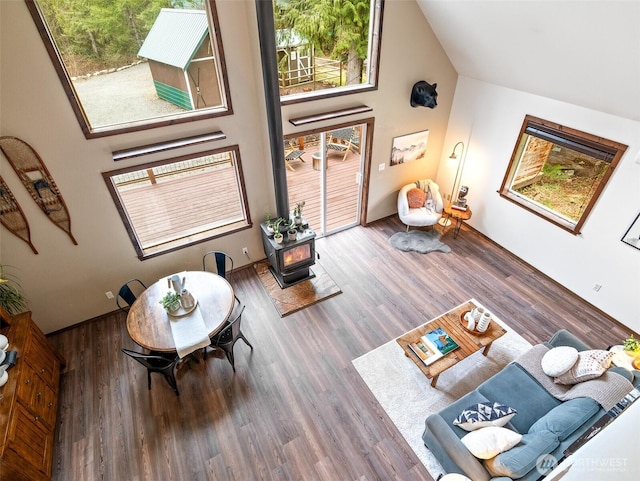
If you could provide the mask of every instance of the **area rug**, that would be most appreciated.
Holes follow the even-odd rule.
[[[434,229],[429,231],[413,230],[406,232],[399,232],[392,235],[389,239],[389,243],[394,247],[403,251],[414,251],[422,254],[437,251],[447,253],[451,252],[451,248],[447,245],[439,240],[439,233]]]
[[[430,381],[404,353],[402,349],[394,339],[376,349],[352,361],[354,366],[377,400],[434,479],[444,472],[440,464],[424,445],[421,437],[424,429],[424,421],[429,414],[437,412],[477,387],[480,383],[492,376],[530,347],[530,343],[513,331],[501,321],[497,320],[508,332],[493,343],[487,357],[477,352],[445,371],[439,376],[436,389],[430,386]]]
[[[283,317],[341,293],[342,291],[325,270],[319,263],[314,264],[310,269],[315,275],[313,278],[305,280],[285,289],[281,288],[269,269],[269,261],[262,261],[254,264],[254,267],[265,290],[270,297],[278,313]]]

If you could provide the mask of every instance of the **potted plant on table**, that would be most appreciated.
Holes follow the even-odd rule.
[[[174,291],[169,291],[161,300],[160,302],[168,313],[172,313],[177,311],[180,307],[180,303],[181,295]]]
[[[636,339],[633,334],[625,340],[623,345],[623,349],[625,353],[632,357],[640,356],[640,339]]]

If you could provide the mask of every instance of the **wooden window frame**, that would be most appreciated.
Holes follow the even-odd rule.
[[[281,96],[281,105],[283,106],[324,99],[328,99],[378,90],[379,69],[382,38],[382,30],[384,6],[385,0],[371,0],[372,11],[370,14],[370,19],[373,24],[370,28],[369,63],[369,80],[367,83],[354,85],[347,85],[334,88]]]
[[[619,161],[627,149],[626,145],[575,129],[526,114],[499,192],[500,196],[534,214],[575,235],[579,235],[584,224],[607,184]],[[604,158],[606,154],[609,167],[591,196],[579,219],[575,222],[544,206],[526,197],[511,190],[512,181],[517,171],[525,141],[524,136],[533,131],[530,129],[537,129],[540,133],[537,137],[557,140],[557,142],[566,147],[574,146],[574,150],[583,150],[602,153]]]
[[[214,30],[216,34],[211,36],[212,46],[218,53],[219,79],[221,83],[220,93],[223,106],[184,112],[177,114],[104,126],[92,127],[79,99],[64,63],[39,7],[37,0],[24,0],[44,44],[82,131],[87,139],[97,138],[162,127],[189,122],[219,117],[233,114],[227,71],[216,4],[216,0],[203,0],[207,8],[210,30]]]
[[[178,250],[193,245],[248,229],[252,228],[252,222],[248,203],[239,148],[238,144],[225,147],[183,155],[166,159],[109,171],[102,173],[103,178],[139,259],[144,260]],[[220,153],[231,153],[235,161],[235,173],[240,205],[243,216],[242,220],[213,229],[209,228],[169,242],[162,246],[154,246],[150,248],[146,248],[141,245],[127,210],[122,201],[117,188],[111,178],[123,174],[140,171],[210,155],[222,154]]]

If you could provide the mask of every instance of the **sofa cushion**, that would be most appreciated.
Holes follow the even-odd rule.
[[[467,407],[473,404],[490,401],[475,390],[468,393],[448,406],[444,408],[438,413],[452,430],[458,438],[461,438],[468,433],[458,426],[453,424],[454,419]]]
[[[413,188],[407,192],[407,199],[409,208],[419,208],[425,206],[426,197],[426,193],[423,189]]]
[[[519,364],[511,363],[479,386],[477,390],[487,400],[497,400],[517,410],[518,414],[512,418],[509,424],[522,434],[528,432],[530,426],[549,411],[561,403],[545,389],[528,373]],[[473,403],[469,402],[461,406],[459,412],[450,419],[452,419],[459,414],[460,410]]]
[[[551,348],[561,346],[571,346],[575,348],[579,351],[583,351],[591,349],[588,345],[583,342],[570,332],[565,329],[560,329],[554,334],[546,344]]]
[[[458,426],[467,431],[471,431],[489,426],[503,426],[509,422],[513,416],[517,414],[516,410],[506,405],[496,402],[485,402],[472,405],[463,410],[458,417],[454,419],[453,424]]]
[[[536,467],[536,462],[540,456],[551,453],[559,444],[557,436],[549,431],[540,431],[538,432],[525,434],[518,445],[484,462],[486,468],[492,476],[505,476],[515,479],[521,478]]]
[[[460,440],[474,456],[480,459],[489,459],[511,448],[520,442],[522,435],[504,427],[489,426],[470,432]]]
[[[612,358],[614,353],[609,351],[599,350],[588,350],[579,352],[578,359],[571,369],[565,373],[554,378],[554,382],[559,384],[570,385],[575,384],[599,377],[610,367]]]
[[[568,437],[594,415],[599,411],[599,404],[593,399],[584,397],[570,400],[563,403],[550,411],[531,426],[528,433],[533,433],[541,431],[548,431],[556,435],[561,442]]]
[[[568,346],[561,346],[550,349],[547,353],[545,353],[541,361],[541,366],[543,371],[546,375],[554,377],[562,375],[571,369],[578,359],[578,351],[574,347]]]

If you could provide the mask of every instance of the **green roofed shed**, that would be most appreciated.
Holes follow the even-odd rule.
[[[162,8],[137,55],[148,59],[157,95],[161,98],[173,103],[187,110],[199,108],[220,106],[221,102],[219,85],[215,65],[215,57],[210,39],[208,19],[205,10],[191,10]]]

